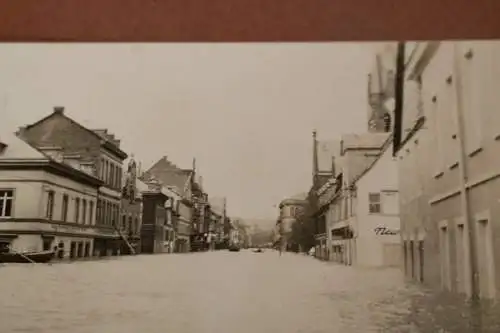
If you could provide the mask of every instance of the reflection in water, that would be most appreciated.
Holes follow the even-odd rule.
[[[202,332],[308,332],[348,333],[373,332],[500,332],[494,318],[495,310],[491,305],[482,305],[482,316],[475,315],[458,301],[448,296],[431,294],[414,285],[404,283],[398,270],[359,269],[321,262],[305,256],[285,254],[281,257],[270,251],[260,254],[243,251],[239,253],[224,252],[126,257],[111,260],[48,265],[5,265],[0,267],[0,307],[0,332],[93,332],[177,332],[181,333]]]

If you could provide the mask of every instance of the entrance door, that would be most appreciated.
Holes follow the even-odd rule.
[[[0,253],[9,253],[10,251],[10,241],[4,240],[0,240]]]

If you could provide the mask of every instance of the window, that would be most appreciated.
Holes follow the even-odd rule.
[[[117,186],[121,188],[122,186],[122,171],[121,167],[118,167],[117,178],[118,180],[117,181],[118,185]]]
[[[119,205],[115,204],[114,207],[115,207],[114,212],[114,224],[119,225],[120,209]]]
[[[89,201],[89,224],[92,225],[93,223],[94,203],[93,201]]]
[[[102,224],[104,222],[102,221],[103,215],[104,210],[103,201],[100,199],[97,200],[97,204],[96,221],[97,219],[96,223],[98,224]]]
[[[105,170],[105,163],[104,159],[101,159],[100,162],[100,179],[103,180],[104,180]]]
[[[110,166],[109,161],[106,161],[106,173],[104,175],[104,180],[109,186],[109,176],[111,165]]]
[[[381,203],[380,193],[369,193],[369,213],[381,213]]]
[[[61,217],[62,221],[67,221],[68,207],[69,198],[67,194],[65,194],[63,195],[62,206]]]
[[[13,204],[14,194],[13,190],[0,190],[0,217],[12,217],[12,210]]]
[[[74,217],[74,221],[75,223],[79,223],[80,213],[80,200],[79,198],[75,198],[75,206]]]
[[[55,195],[54,191],[48,191],[47,194],[47,199],[46,214],[46,218],[51,219],[53,218],[54,203],[54,199]]]
[[[106,201],[105,202],[105,224],[107,225],[111,225],[111,206],[110,202]]]
[[[131,216],[129,216],[128,221],[128,231],[129,233],[132,232],[133,224],[132,226],[133,220]]]
[[[342,220],[347,219],[348,213],[348,201],[347,194],[345,191],[342,195],[342,198],[341,198],[343,206],[342,213]]]
[[[125,230],[126,228],[126,215],[122,215],[122,221],[121,225],[122,223],[121,229]]]
[[[139,222],[139,220],[136,216],[135,221],[134,233],[139,233],[140,229]]]
[[[111,187],[115,187],[115,166],[112,164],[110,164],[110,171],[109,180],[109,184]]]
[[[85,224],[87,223],[87,202],[84,198],[82,201],[82,223]]]

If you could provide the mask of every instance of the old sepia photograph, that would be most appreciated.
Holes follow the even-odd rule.
[[[33,35],[16,32],[13,27],[31,28],[31,23],[0,23],[0,324],[0,332],[106,333],[159,332],[188,333],[369,333],[500,332],[500,118],[500,38],[439,38],[414,35],[401,39],[361,27],[358,34],[340,29],[328,36],[301,26],[266,30],[258,25],[236,37],[239,22],[225,20],[226,28],[195,23],[195,16],[175,14],[180,19],[164,30],[154,24],[141,26],[115,18],[97,29],[81,20],[80,36],[68,19],[68,29],[33,27]],[[113,24],[132,27],[121,35],[106,32]],[[199,32],[186,36],[189,24]]]

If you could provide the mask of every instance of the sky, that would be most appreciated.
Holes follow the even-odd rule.
[[[145,170],[163,155],[180,167],[190,168],[194,156],[208,196],[227,197],[227,208],[230,215],[249,218],[276,219],[277,205],[285,197],[308,191],[311,184],[312,160],[312,130],[317,129],[319,139],[335,139],[344,133],[365,131],[367,126],[367,75],[373,60],[373,44],[350,43],[186,44],[104,44],[0,44],[0,136],[6,131],[13,132],[20,126],[34,122],[51,113],[54,106],[64,106],[67,115],[89,128],[107,128],[122,141],[121,148],[136,158]]]

